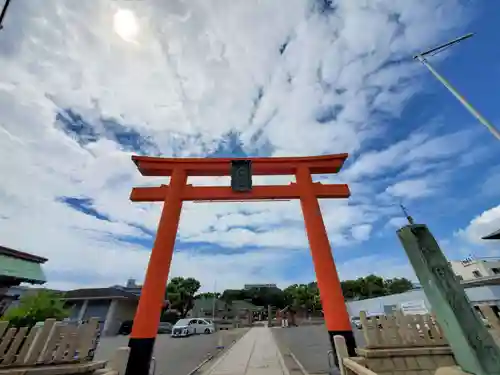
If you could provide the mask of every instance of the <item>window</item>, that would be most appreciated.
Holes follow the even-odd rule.
[[[483,277],[482,276],[482,274],[478,271],[476,270],[472,272],[473,276],[477,278]]]
[[[208,324],[206,323],[202,320],[198,320],[197,323],[198,324],[199,324],[203,325]]]
[[[494,275],[500,274],[500,268],[496,267],[492,268],[491,269]]]

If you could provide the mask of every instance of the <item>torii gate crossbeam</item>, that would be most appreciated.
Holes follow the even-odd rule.
[[[250,158],[229,159],[225,158],[164,158],[137,156],[131,157],[143,176],[171,176],[170,184],[157,187],[138,187],[133,189],[130,197],[133,202],[146,202],[163,201],[164,204],[144,283],[129,342],[130,354],[125,375],[147,375],[152,355],[168,278],[183,201],[235,201],[258,200],[300,199],[307,235],[311,251],[327,328],[332,346],[334,346],[333,335],[344,335],[350,356],[355,356],[355,343],[351,324],[344,300],[340,283],[318,201],[319,198],[348,198],[350,194],[348,186],[344,184],[322,184],[312,182],[312,174],[327,174],[336,173],[340,170],[348,156],[347,153],[314,157]],[[216,187],[194,186],[187,184],[187,176],[226,176],[231,174],[231,163],[235,160],[252,160],[252,175],[295,175],[296,183],[274,186],[254,186],[250,192],[237,192],[228,187]]]

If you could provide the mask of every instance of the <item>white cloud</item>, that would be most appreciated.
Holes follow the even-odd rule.
[[[386,190],[386,192],[395,197],[402,198],[412,199],[424,197],[429,195],[433,193],[433,189],[427,179],[415,179],[411,180],[406,180],[398,182],[390,186]]]
[[[405,225],[409,223],[408,222],[407,218],[403,217],[394,217],[390,219],[389,219],[387,223],[387,225],[391,227],[400,228]]]
[[[406,169],[405,175],[416,175],[425,173],[437,168],[441,167],[452,160],[456,165],[456,158],[463,159],[475,151],[469,147],[473,139],[477,137],[478,133],[471,131],[460,131],[460,132],[448,134],[433,138],[428,134],[421,132],[414,133],[409,137],[382,150],[366,152],[357,159],[344,173],[347,178],[351,180],[357,180],[364,177],[376,177],[395,170]]]
[[[456,235],[466,240],[472,244],[478,244],[485,245],[488,243],[480,238],[500,229],[500,205],[485,211],[478,216],[473,219],[465,229],[462,229],[457,232]]]
[[[368,224],[365,224],[361,225],[355,226],[351,229],[353,238],[360,241],[366,241],[369,237],[372,230],[372,226]]]
[[[0,160],[2,212],[0,216],[0,237],[3,245],[50,257],[46,267],[52,286],[103,285],[122,283],[131,276],[142,279],[149,254],[137,244],[118,240],[127,236],[146,236],[137,226],[155,231],[162,204],[131,204],[128,199],[132,186],[168,183],[168,178],[141,178],[130,159],[131,152],[114,142],[118,134],[132,144],[134,134],[143,136],[137,142],[148,153],[158,152],[166,156],[206,155],[213,151],[228,133],[239,134],[246,152],[263,152],[264,148],[274,155],[309,155],[339,152],[361,153],[367,143],[387,130],[373,111],[396,117],[418,86],[410,84],[422,70],[415,64],[390,64],[442,39],[462,21],[460,1],[450,0],[411,3],[379,0],[363,4],[346,0],[337,2],[335,12],[320,14],[312,10],[311,1],[264,2],[222,1],[76,2],[52,0],[20,0],[12,3],[2,29],[0,95],[0,148],[6,156]],[[172,266],[172,275],[194,276],[208,284],[216,273],[219,285],[230,286],[247,282],[268,281],[272,273],[280,283],[282,249],[308,247],[298,202],[240,204],[185,204],[178,236],[185,242],[202,241],[234,249],[234,253],[202,255],[185,249],[176,253]],[[405,154],[405,165],[416,159],[437,161],[455,156],[466,147],[463,134],[458,132],[451,147],[440,149],[447,140],[418,134],[380,152],[364,153],[346,172],[344,178],[357,181],[353,188],[360,196],[348,202],[321,202],[326,225],[333,244],[347,245],[368,239],[374,223],[389,211],[361,195],[369,193],[361,180]],[[139,29],[134,43],[128,43],[113,33],[112,20],[118,8],[127,8],[136,13]],[[73,129],[86,130],[87,141],[95,136],[98,140],[82,146],[76,134],[66,136],[55,116],[69,107],[83,119],[73,119]],[[110,218],[111,222],[80,213],[57,200],[63,196],[90,198],[96,210]],[[257,178],[256,183],[289,183],[291,177]],[[196,184],[227,184],[227,178],[189,180]],[[122,125],[121,135],[106,129],[105,120],[113,120]],[[403,182],[392,185],[392,193],[409,194]],[[255,245],[264,248],[242,253],[241,245]],[[91,131],[81,124],[89,122]]]

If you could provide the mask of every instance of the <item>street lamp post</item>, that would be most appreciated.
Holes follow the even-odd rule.
[[[216,305],[216,281],[214,281],[214,290],[213,295],[212,312],[212,321],[215,321]]]
[[[5,1],[4,5],[0,14],[0,30],[3,29],[3,21],[7,11],[7,9],[9,5],[11,0],[5,0]]]
[[[441,82],[460,103],[482,124],[492,133],[494,137],[500,140],[500,131],[477,111],[451,84],[430,65],[425,56],[432,54],[435,54],[449,47],[473,36],[473,33],[470,33],[446,43],[423,52],[413,57],[422,63],[431,73],[437,80]]]

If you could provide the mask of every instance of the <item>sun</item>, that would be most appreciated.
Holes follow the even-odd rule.
[[[116,33],[124,40],[128,42],[135,42],[135,38],[139,31],[139,27],[135,16],[133,12],[129,10],[125,9],[120,9],[114,14],[113,21],[113,28]]]

